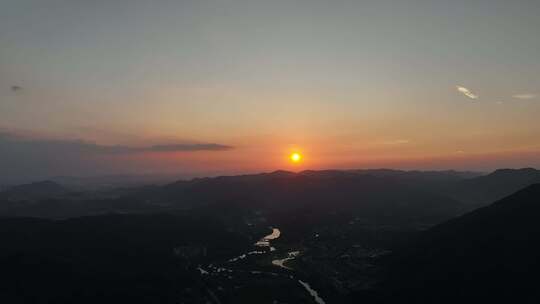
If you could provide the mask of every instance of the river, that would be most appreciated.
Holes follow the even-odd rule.
[[[284,265],[285,262],[295,259],[300,253],[300,251],[291,251],[293,252],[289,252],[287,257],[282,259],[276,259],[272,261],[272,264],[279,267],[290,270],[294,270],[293,269],[289,267]]]
[[[267,247],[271,249],[269,250],[274,252],[275,248],[271,246],[271,241],[276,239],[281,236],[281,231],[277,228],[272,228],[272,233],[262,238],[257,242],[256,241],[255,246],[260,247]],[[293,269],[283,264],[290,260],[294,259],[300,255],[300,251],[292,251],[287,253],[287,257],[282,259],[278,259],[272,260],[272,264],[279,267],[289,270],[293,270]],[[309,283],[299,280],[298,281],[314,299],[317,304],[325,304],[325,301],[319,296],[318,292],[311,287]]]
[[[307,283],[303,281],[299,280],[298,281],[310,294],[310,295],[314,297],[316,303],[321,304],[325,304],[325,302],[318,294],[318,292],[311,288],[311,286]]]
[[[272,233],[261,238],[253,245],[260,250],[254,250],[228,260],[227,263],[233,263],[245,259],[249,256],[256,255],[261,255],[276,251],[276,248],[272,246],[271,241],[278,239],[281,235],[281,231],[277,228],[272,228]],[[271,263],[276,266],[289,271],[293,271],[295,270],[285,265],[285,262],[294,259],[300,255],[301,251],[292,251],[287,253],[287,257],[280,259],[274,259]],[[297,279],[298,283],[311,295],[317,304],[325,304],[325,301],[319,296],[318,292],[311,287],[307,282]],[[220,268],[210,265],[209,267],[210,271],[219,272],[226,271],[231,273],[235,271],[224,268]],[[202,275],[209,275],[208,271],[199,267],[198,269]],[[251,271],[252,274],[261,274],[262,272],[253,270],[255,271]],[[296,276],[290,275],[291,280]]]

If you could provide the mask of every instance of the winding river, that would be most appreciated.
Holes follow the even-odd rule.
[[[277,228],[271,228],[273,229],[271,234],[266,236],[262,238],[257,242],[256,241],[255,246],[259,247],[263,247],[270,248],[270,251],[275,251],[275,248],[271,246],[271,240],[274,240],[280,237],[281,231]],[[284,263],[295,258],[300,255],[300,251],[292,251],[287,253],[287,257],[282,259],[278,259],[272,260],[272,264],[279,267],[289,270],[294,270],[284,264]],[[317,304],[325,304],[325,301],[319,296],[318,292],[311,287],[308,283],[301,280],[298,281],[314,299]]]
[[[298,281],[310,294],[310,295],[314,297],[316,303],[321,304],[325,304],[325,302],[318,294],[318,292],[311,288],[311,286],[307,283],[301,280],[298,280]]]
[[[254,255],[261,255],[276,251],[276,248],[271,245],[271,241],[277,239],[281,236],[281,231],[277,228],[272,228],[272,233],[263,237],[253,245],[260,250],[254,250],[228,260],[227,263],[233,263],[245,259],[249,256]],[[292,251],[287,253],[287,257],[280,259],[273,259],[271,264],[286,270],[293,271],[293,269],[285,265],[285,262],[292,260],[299,256],[302,253],[299,251]],[[297,279],[298,283],[312,296],[317,304],[325,304],[325,301],[319,296],[318,292],[311,287],[307,282]],[[217,268],[212,266],[210,266],[215,272],[220,272],[224,271],[233,272],[232,270],[223,268]],[[210,273],[200,267],[198,268],[202,275],[206,275]],[[257,271],[251,271],[252,274],[260,274],[263,272]],[[290,275],[291,280],[296,276]]]
[[[291,251],[293,252],[289,252],[287,257],[282,259],[276,259],[272,261],[272,264],[279,267],[290,270],[294,270],[293,269],[289,267],[284,265],[285,262],[295,259],[300,253],[300,251]]]

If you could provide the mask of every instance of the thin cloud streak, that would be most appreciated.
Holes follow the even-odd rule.
[[[394,140],[386,141],[382,142],[382,144],[387,145],[400,145],[409,144],[410,142],[410,140],[406,139],[398,139]]]
[[[14,85],[10,87],[10,90],[13,92],[18,92],[22,90],[22,87]]]
[[[13,133],[0,130],[0,146],[9,147],[28,147],[41,147],[50,150],[74,153],[107,154],[120,154],[144,152],[186,152],[209,151],[224,151],[234,149],[230,146],[214,143],[189,143],[171,144],[157,145],[146,147],[137,147],[118,145],[104,145],[78,140],[49,139],[33,138],[25,138]]]
[[[472,92],[472,91],[465,87],[461,86],[456,86],[457,90],[464,95],[469,98],[475,100],[479,98],[480,97]]]
[[[144,151],[164,152],[183,151],[221,151],[230,150],[234,148],[232,146],[210,143],[206,144],[183,144],[161,145],[157,145],[147,148],[143,148]]]
[[[533,94],[526,93],[522,94],[517,94],[512,96],[512,98],[517,99],[524,100],[528,100],[537,98],[537,95]]]
[[[120,145],[104,145],[78,140],[54,139],[44,137],[26,136],[0,129],[0,168],[2,168],[2,178],[16,179],[21,178],[45,178],[62,175],[94,175],[139,173],[144,172],[178,172],[193,171],[196,166],[192,160],[199,153],[205,153],[206,157],[211,157],[206,153],[214,153],[218,154],[235,148],[231,146],[213,143],[179,143],[140,147]],[[172,153],[183,153],[182,158]]]

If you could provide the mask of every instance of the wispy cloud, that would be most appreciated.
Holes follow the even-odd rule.
[[[537,96],[536,94],[524,93],[522,94],[516,94],[511,97],[513,98],[523,100],[528,100],[537,98]]]
[[[137,152],[185,152],[208,151],[223,151],[233,149],[231,146],[213,143],[189,143],[169,144],[157,145],[145,147],[140,147],[117,145],[104,145],[78,140],[74,140],[27,138],[23,137],[4,131],[0,131],[0,146],[9,145],[9,146],[43,148],[56,151],[75,153],[108,154],[139,153]]]
[[[465,87],[461,86],[456,86],[457,90],[464,95],[469,98],[475,100],[479,98],[479,96],[475,94],[469,89]]]
[[[409,144],[410,142],[410,140],[406,139],[398,139],[394,140],[390,140],[382,142],[382,144],[387,145],[400,145]]]
[[[147,148],[143,148],[143,150],[148,151],[160,152],[179,151],[221,151],[233,149],[233,147],[231,146],[219,144],[209,143],[203,144],[179,144],[161,145],[157,145]]]
[[[214,143],[173,143],[149,146],[105,145],[80,140],[58,139],[35,136],[16,133],[0,129],[0,165],[2,177],[8,177],[12,178],[62,175],[111,174],[127,172],[164,170],[188,170],[197,166],[189,161],[191,155],[199,152],[226,151],[235,148],[231,146]],[[184,157],[155,157],[145,154],[162,153],[173,153],[176,152],[186,153]],[[176,165],[171,169],[170,161]]]

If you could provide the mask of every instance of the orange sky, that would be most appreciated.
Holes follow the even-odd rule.
[[[159,1],[159,5],[139,0],[123,6],[121,1],[65,1],[56,6],[36,0],[8,1],[0,19],[0,46],[0,155],[0,166],[11,175],[85,174],[185,172],[195,174],[336,168],[389,167],[400,168],[489,170],[501,167],[540,166],[540,81],[538,1],[444,1],[420,2],[411,0],[389,1],[305,1]],[[304,162],[294,166],[286,159],[294,148],[304,152]]]

